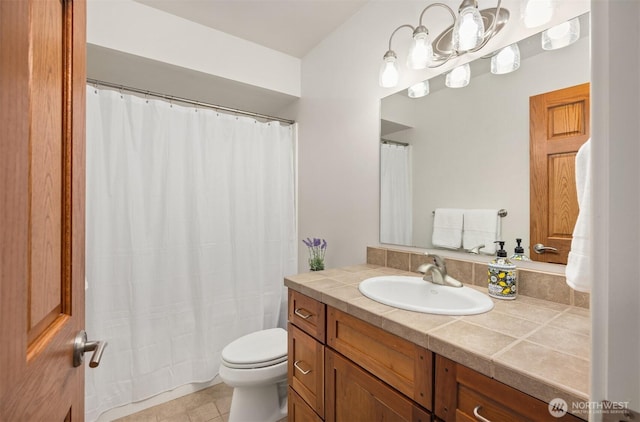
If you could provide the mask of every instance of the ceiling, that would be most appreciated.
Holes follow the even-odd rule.
[[[292,56],[302,58],[329,34],[347,20],[368,1],[366,0],[198,0],[135,0],[138,2],[163,11]]]

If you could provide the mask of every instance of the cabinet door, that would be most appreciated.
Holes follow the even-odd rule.
[[[366,372],[345,358],[327,348],[325,365],[326,375],[326,421],[362,422],[377,421],[402,421],[427,422],[431,420],[430,414],[384,383]]]
[[[300,396],[320,417],[324,417],[324,346],[312,337],[306,334],[301,330],[289,323],[288,338],[288,383]]]
[[[288,396],[288,409],[287,422],[322,422],[322,420],[291,387],[289,387]]]
[[[437,417],[445,421],[470,421],[481,420],[475,414],[493,422],[532,421],[538,422],[569,421],[577,422],[582,420],[570,414],[566,414],[560,418],[552,416],[548,408],[548,404],[511,387],[443,357],[436,355],[435,406],[435,412]]]
[[[430,411],[433,407],[432,398],[433,353],[426,349],[345,313],[331,307],[327,307],[327,345],[353,361],[388,384]]]

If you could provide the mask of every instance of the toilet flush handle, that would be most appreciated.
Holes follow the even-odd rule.
[[[87,335],[85,331],[81,329],[76,336],[74,341],[73,356],[73,366],[77,367],[81,365],[83,361],[84,352],[92,351],[94,352],[91,358],[89,365],[92,369],[99,365],[104,349],[107,345],[107,341],[87,341]]]

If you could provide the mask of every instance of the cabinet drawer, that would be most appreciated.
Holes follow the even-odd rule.
[[[437,385],[435,403],[435,410],[436,416],[446,421],[475,421],[474,410],[483,417],[493,422],[530,421],[570,421],[577,422],[582,420],[568,413],[561,418],[556,418],[549,413],[548,404],[509,386],[441,356],[436,356],[436,376],[435,385]]]
[[[288,320],[299,328],[315,338],[323,344],[325,341],[325,304],[291,289],[289,289],[288,300]]]
[[[304,401],[290,386],[288,392],[288,413],[287,418],[288,422],[322,422],[322,420]]]
[[[296,392],[320,417],[324,417],[324,346],[312,337],[306,334],[300,329],[289,323],[288,328],[288,383]]]
[[[368,371],[429,410],[432,410],[432,371],[433,353],[408,341],[331,307],[327,307],[327,344]]]
[[[326,357],[326,379],[327,385],[326,408],[326,421],[393,421],[430,422],[431,415],[410,400],[339,354],[327,348]]]

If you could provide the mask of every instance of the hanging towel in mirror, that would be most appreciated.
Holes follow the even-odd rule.
[[[581,146],[576,156],[576,165],[575,169],[576,187],[578,198],[579,211],[574,230],[566,268],[565,272],[567,284],[574,289],[583,292],[589,292],[591,287],[591,275],[589,263],[590,251],[591,198],[591,149],[590,139]]]
[[[460,248],[462,240],[463,222],[463,209],[439,208],[435,210],[433,225],[432,244],[435,246],[453,249],[457,249]]]
[[[463,248],[468,250],[483,244],[486,245],[480,251],[480,253],[493,255],[496,251],[495,241],[500,239],[501,220],[498,214],[499,209],[470,209],[464,211]]]

